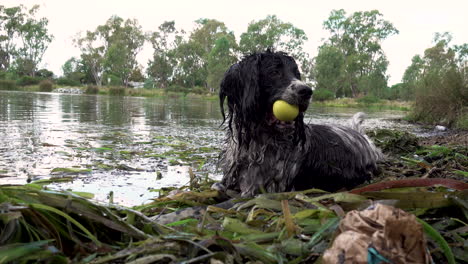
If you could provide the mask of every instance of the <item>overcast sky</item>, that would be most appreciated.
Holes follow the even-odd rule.
[[[136,18],[145,31],[153,31],[165,21],[174,20],[177,27],[190,32],[194,25],[194,21],[200,18],[215,19],[225,23],[227,27],[235,33],[237,38],[246,31],[250,21],[263,19],[268,15],[277,15],[282,21],[291,23],[295,26],[304,30],[309,40],[304,47],[312,57],[317,56],[317,48],[328,35],[322,25],[333,9],[344,9],[348,16],[356,11],[378,10],[383,14],[383,18],[391,22],[401,32],[383,41],[383,48],[390,63],[388,70],[390,76],[389,85],[400,82],[405,69],[409,66],[414,55],[423,53],[425,49],[431,46],[434,33],[447,31],[453,34],[452,44],[468,43],[468,0],[427,0],[423,1],[401,0],[386,1],[372,0],[353,1],[349,0],[322,0],[318,1],[272,0],[146,0],[78,0],[2,0],[0,4],[9,7],[22,4],[28,7],[38,3],[41,7],[38,16],[49,18],[49,29],[55,38],[44,55],[42,65],[58,75],[62,74],[61,67],[66,60],[73,56],[79,56],[79,50],[73,46],[72,39],[79,31],[93,30],[99,25],[104,24],[111,15],[117,15],[125,19]],[[140,63],[145,67],[152,52],[148,47],[139,56]]]

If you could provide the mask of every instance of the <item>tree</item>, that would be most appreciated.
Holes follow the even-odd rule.
[[[280,50],[291,54],[292,55],[301,55],[302,47],[307,38],[303,30],[296,28],[290,23],[286,23],[282,21],[275,15],[269,15],[264,19],[257,21],[252,21],[249,25],[247,31],[241,35],[240,44],[240,50],[244,53],[251,53],[265,50],[269,48],[276,50]]]
[[[213,83],[214,79],[219,78],[219,71],[211,71],[211,77],[209,77],[208,65],[210,53],[215,49],[218,40],[223,39],[225,53],[228,57],[228,59],[233,57],[237,49],[235,37],[232,31],[228,30],[224,23],[213,19],[200,19],[196,21],[197,26],[194,31],[190,34],[188,41],[181,43],[178,47],[175,54],[175,58],[177,62],[176,77],[175,81],[186,87],[201,86],[213,90],[218,86]],[[211,62],[213,63],[217,60],[212,57]],[[211,87],[208,83],[209,78],[211,81]],[[217,48],[219,52],[220,47]]]
[[[18,37],[19,29],[23,23],[25,14],[22,11],[24,7],[20,6],[8,8],[0,5],[0,70],[4,71],[9,70],[12,58],[16,53],[16,37]]]
[[[402,78],[402,84],[400,94],[400,99],[410,100],[414,100],[414,93],[419,81],[421,80],[424,64],[424,62],[420,55],[413,56],[411,65],[406,69]]]
[[[201,86],[213,90],[217,87],[213,80],[220,77],[223,73],[208,65],[210,60],[210,55],[216,47],[218,40],[223,38],[225,51],[233,63],[237,47],[234,33],[227,29],[224,23],[218,21],[213,19],[200,19],[195,21],[196,27],[186,39],[175,30],[173,22],[167,22],[160,26],[158,32],[153,33],[151,39],[155,52],[148,68],[148,74],[163,88],[171,84],[191,89],[195,86]],[[211,63],[216,63],[219,58],[211,57]],[[217,65],[227,67],[230,65]],[[211,67],[210,71],[207,69]]]
[[[415,105],[412,112],[413,117],[417,120],[429,123],[441,123],[447,125],[468,125],[465,120],[468,116],[468,84],[466,74],[468,70],[466,55],[466,51],[467,43],[460,46],[450,46],[452,36],[448,33],[441,34],[437,33],[434,38],[434,46],[425,50],[423,57],[418,56],[414,56],[411,64],[407,69],[403,78],[403,83],[408,86],[414,86]]]
[[[308,39],[304,31],[296,27],[290,23],[283,22],[275,15],[269,15],[264,19],[257,21],[252,21],[248,27],[247,32],[241,34],[239,46],[240,51],[245,54],[248,54],[260,51],[264,51],[269,48],[276,50],[285,52],[294,57],[299,64],[303,73],[307,76],[311,70],[310,65],[311,60],[308,55],[303,49],[304,43]]]
[[[174,21],[166,21],[158,27],[158,31],[151,33],[149,38],[154,50],[153,55],[153,59],[148,62],[147,74],[156,84],[159,88],[167,88],[171,79],[172,79],[175,65],[174,56],[175,50],[182,40],[181,34],[185,33],[176,29]]]
[[[20,67],[23,66],[26,75],[35,76],[36,71],[39,64],[42,60],[44,54],[53,38],[53,35],[49,34],[47,29],[48,19],[46,18],[37,19],[34,17],[40,6],[35,5],[28,11],[28,15],[24,24],[19,27],[19,35],[22,42],[22,47],[18,49],[17,55],[19,59],[16,64]]]
[[[330,86],[337,85],[333,83],[324,83],[324,79],[332,80],[335,73],[335,77],[341,80],[341,86],[334,89],[336,92],[343,88],[343,95],[356,97],[359,93],[381,95],[386,86],[387,78],[386,73],[388,62],[382,49],[380,43],[389,36],[398,33],[398,30],[389,22],[382,19],[382,14],[376,10],[361,12],[356,12],[347,18],[345,11],[341,9],[332,11],[329,17],[323,24],[324,28],[330,32],[330,38],[320,48],[318,57],[327,58],[329,55],[321,55],[321,53],[330,53],[330,47],[335,47],[334,53],[339,52],[343,61],[339,63],[335,61],[334,64],[341,64],[339,72],[332,72],[325,66],[317,67],[315,74],[317,78],[322,78],[321,85]],[[336,56],[330,58],[336,59]]]
[[[128,19],[124,22],[122,18],[113,15],[103,26],[99,26],[97,30],[103,36],[107,43],[106,44],[107,48],[105,56],[105,64],[107,72],[119,77],[124,85],[127,86],[130,77],[133,71],[138,67],[138,63],[136,59],[137,54],[141,51],[146,38],[142,31],[141,27],[138,23],[136,19],[132,20]]]
[[[198,47],[198,54],[202,61],[202,77],[206,81],[202,84],[213,92],[218,88],[222,77],[229,66],[235,62],[237,58],[235,55],[238,49],[234,33],[227,28],[224,23],[213,19],[200,19],[195,22],[200,26],[190,35],[190,43],[193,43],[193,47]]]
[[[215,45],[208,55],[207,66],[208,75],[207,78],[207,82],[210,92],[214,92],[219,86],[226,70],[235,62],[237,58],[232,54],[231,49],[231,45],[229,41],[226,37],[222,37],[216,40]]]
[[[334,46],[325,44],[320,49],[320,51],[315,60],[315,67],[314,69],[315,73],[314,77],[316,81],[316,86],[321,89],[325,89],[333,92],[335,97],[345,95],[343,86],[344,80],[344,73],[345,61],[344,54],[340,50],[340,49]]]
[[[68,85],[73,84],[73,85],[77,85],[81,83],[89,83],[93,81],[93,79],[81,60],[74,57],[72,57],[66,61],[62,67],[63,77],[66,79],[62,81],[64,82]]]
[[[104,71],[105,53],[106,49],[104,45],[104,40],[102,36],[96,32],[87,31],[83,37],[78,36],[75,40],[75,45],[80,48],[81,52],[82,52],[81,57],[82,61],[87,69],[90,71],[97,86],[102,86],[102,79]]]
[[[54,37],[49,33],[47,28],[48,22],[48,18],[42,18],[38,19],[35,17],[39,7],[38,5],[33,6],[29,11],[22,5],[16,7],[6,8],[0,5],[0,70],[13,70],[19,75],[27,75],[34,76],[45,52]]]
[[[95,31],[87,31],[84,36],[78,36],[75,40],[76,45],[81,49],[82,54],[81,56],[82,60],[91,71],[97,86],[102,86],[102,79],[105,72],[109,75],[115,76],[120,79],[122,84],[127,85],[130,77],[132,73],[138,66],[136,59],[137,54],[141,51],[143,45],[146,38],[136,20],[129,19],[125,21],[121,18],[117,16],[113,16],[107,20],[105,24],[97,27]]]

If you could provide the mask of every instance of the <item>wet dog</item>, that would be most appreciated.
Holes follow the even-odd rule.
[[[225,190],[233,190],[247,197],[263,192],[279,192],[317,188],[329,191],[334,191],[344,188],[352,188],[370,179],[377,169],[376,163],[383,155],[361,131],[362,114],[358,114],[354,117],[353,127],[320,125],[309,125],[304,123],[304,113],[308,108],[312,95],[312,89],[303,82],[297,65],[294,59],[285,53],[266,51],[247,56],[227,70],[220,86],[220,105],[227,133],[227,140],[225,148],[221,154],[220,165],[223,171],[223,177],[220,186]],[[282,100],[298,108],[300,112],[293,121],[279,121],[272,112],[273,103]],[[227,116],[225,112],[225,101],[227,101]]]

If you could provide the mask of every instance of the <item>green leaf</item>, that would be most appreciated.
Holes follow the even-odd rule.
[[[40,251],[48,251],[48,250],[45,246],[54,240],[42,240],[28,243],[18,243],[10,244],[0,247],[0,263],[9,263],[14,261],[19,260],[24,257],[27,257],[32,254],[36,253]]]
[[[85,233],[88,237],[91,240],[99,246],[101,245],[101,244],[95,236],[87,229],[77,221],[71,217],[67,214],[53,207],[48,206],[43,204],[30,204],[30,207],[37,209],[40,209],[52,212],[61,216],[65,218],[69,221],[75,225]]]
[[[424,221],[418,218],[417,217],[418,222],[420,222],[423,227],[426,234],[434,240],[439,246],[442,250],[449,264],[456,264],[455,259],[452,251],[446,240],[443,238],[441,234],[430,225]]]

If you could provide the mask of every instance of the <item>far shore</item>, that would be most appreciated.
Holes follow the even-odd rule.
[[[208,100],[217,100],[218,96],[217,93],[195,93],[188,91],[181,91],[170,89],[166,89],[154,88],[150,89],[146,88],[137,88],[114,86],[101,86],[97,90],[89,92],[85,86],[55,86],[54,89],[64,88],[67,89],[80,89],[85,94],[113,95],[143,97],[159,97],[178,98],[182,97],[193,98],[200,98]],[[329,107],[339,107],[362,108],[372,108],[407,111],[410,111],[412,107],[412,102],[408,101],[377,99],[371,102],[365,101],[358,98],[338,98],[333,100],[319,101],[313,101],[314,105]],[[32,86],[17,87],[19,91],[40,92],[39,85],[30,85]]]

